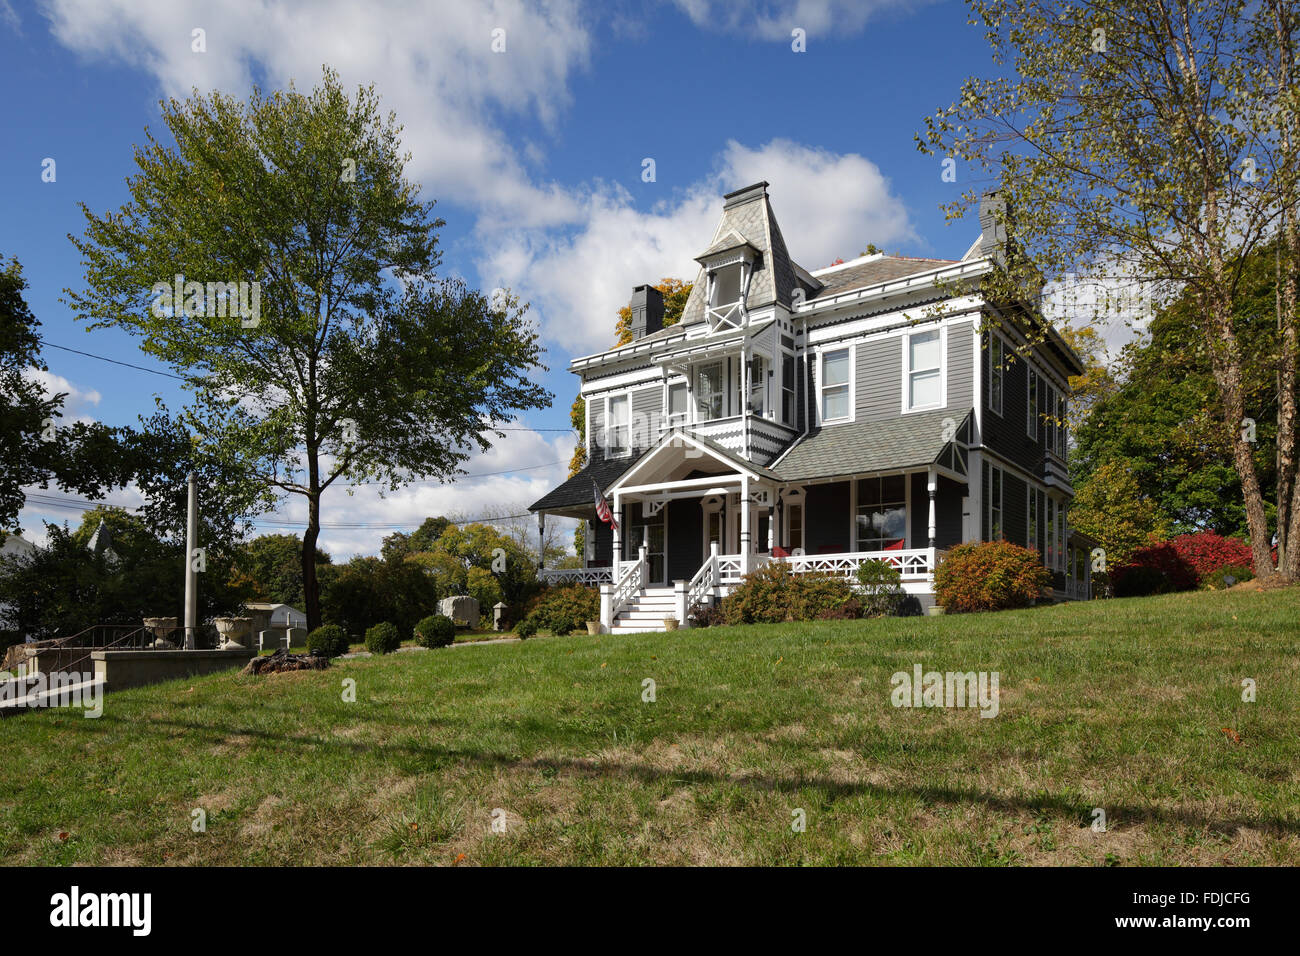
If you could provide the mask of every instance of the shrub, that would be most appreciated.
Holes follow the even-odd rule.
[[[726,623],[721,607],[714,605],[694,604],[688,613],[689,618],[694,627],[703,627],[720,626]]]
[[[1027,607],[1041,596],[1050,583],[1050,575],[1041,563],[1037,552],[1005,541],[961,544],[951,549],[936,571],[935,578],[936,599],[947,611],[955,613]]]
[[[1167,593],[1174,590],[1167,573],[1159,568],[1134,565],[1128,565],[1113,570],[1111,577],[1112,594],[1116,597],[1139,597]]]
[[[1204,583],[1208,575],[1228,566],[1250,569],[1253,565],[1253,555],[1249,545],[1241,539],[1223,537],[1212,531],[1177,536],[1169,542],[1182,560],[1196,575],[1198,583]]]
[[[529,614],[518,623],[515,627],[515,632],[520,639],[523,640],[530,638],[536,634],[538,630],[537,618],[535,614]]]
[[[367,629],[365,633],[365,647],[374,654],[387,654],[396,651],[401,643],[401,636],[396,626],[389,622],[382,622]]]
[[[1112,570],[1111,575],[1113,590],[1117,597],[1142,596],[1173,591],[1183,591],[1195,589],[1199,582],[1198,575],[1192,566],[1179,552],[1171,540],[1150,545],[1135,552],[1129,562]]]
[[[417,623],[414,629],[414,636],[417,644],[427,648],[433,648],[449,646],[454,643],[456,628],[455,623],[447,616],[439,614],[426,617]]]
[[[346,653],[350,650],[350,643],[347,633],[341,626],[333,624],[325,624],[310,632],[307,638],[307,648],[311,654],[328,657],[336,657]]]
[[[551,589],[543,594],[533,609],[523,619],[533,618],[534,630],[545,629],[556,635],[565,635],[575,630],[585,629],[585,621],[600,619],[600,595],[596,589],[577,585],[570,585]]]
[[[1202,587],[1211,590],[1223,590],[1236,584],[1254,579],[1254,574],[1252,568],[1247,566],[1227,565],[1210,572],[1202,580]]]
[[[855,600],[852,605],[853,594],[849,584],[839,577],[822,573],[794,574],[786,563],[772,562],[748,575],[721,603],[722,616],[727,624],[758,623],[776,623],[819,619],[824,614],[843,608],[860,611],[861,607]]]
[[[901,573],[886,561],[874,559],[865,562],[859,566],[857,573],[858,589],[862,611],[865,616],[876,617],[898,614],[906,596],[901,585]]]

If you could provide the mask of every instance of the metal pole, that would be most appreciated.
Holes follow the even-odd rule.
[[[194,472],[188,474],[188,506],[187,513],[184,618],[185,635],[184,644],[185,649],[196,649],[197,604],[198,590],[197,572],[194,565],[195,553],[198,547],[198,519],[197,478]]]

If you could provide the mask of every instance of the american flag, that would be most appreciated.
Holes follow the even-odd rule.
[[[593,477],[593,487],[596,510],[599,517],[602,521],[610,525],[612,530],[618,530],[618,525],[606,500]]]

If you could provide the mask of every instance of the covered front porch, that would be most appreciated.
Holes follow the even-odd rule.
[[[667,437],[604,490],[619,523],[617,531],[598,521],[587,525],[585,567],[541,572],[549,583],[572,582],[603,587],[602,625],[615,630],[619,617],[650,595],[685,625],[693,605],[712,603],[730,591],[745,575],[771,561],[784,561],[797,573],[817,571],[855,578],[858,567],[869,560],[884,560],[899,571],[904,589],[925,604],[932,600],[933,575],[946,547],[961,540],[962,485],[933,467],[809,482],[790,481],[699,436],[679,432]]]

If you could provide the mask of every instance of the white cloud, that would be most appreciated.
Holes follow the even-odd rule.
[[[357,487],[349,494],[346,488],[333,486],[323,495],[321,545],[338,563],[358,554],[377,554],[383,538],[398,530],[414,530],[426,517],[453,514],[474,517],[518,506],[520,512],[564,480],[576,440],[573,434],[527,431],[510,432],[486,453],[474,455],[463,467],[466,474],[485,476],[463,478],[448,486],[426,483],[409,485],[394,492],[375,486]],[[292,528],[263,523],[255,533],[303,533],[308,515],[304,498],[291,495],[274,517],[276,521],[293,522]],[[336,525],[398,525],[402,528],[382,527],[330,527]],[[511,474],[491,474],[506,471]]]
[[[700,28],[745,35],[764,40],[790,40],[793,28],[801,28],[810,36],[850,36],[861,32],[869,21],[882,13],[906,11],[925,5],[933,0],[761,0],[755,3],[740,3],[733,0],[675,0],[676,5]]]
[[[68,424],[72,422],[91,422],[96,420],[88,414],[91,409],[99,405],[102,395],[95,389],[81,389],[64,377],[45,370],[29,368],[23,371],[23,377],[40,385],[47,399],[57,394],[65,394],[60,424]]]
[[[268,87],[285,87],[291,79],[304,91],[318,84],[322,62],[334,67],[348,86],[374,82],[385,110],[392,109],[404,124],[403,143],[414,154],[408,172],[430,195],[508,210],[519,226],[570,222],[576,211],[574,200],[561,187],[533,184],[500,126],[503,116],[536,118],[548,130],[569,102],[568,77],[587,63],[591,40],[575,0],[530,3],[523,0],[359,3],[349,0],[267,2],[263,0],[231,0],[218,6],[193,0],[50,0],[47,11],[55,38],[86,56],[119,60],[153,74],[167,96],[186,97],[195,88],[236,94],[251,89],[255,74]],[[191,34],[196,28],[205,30],[206,53],[193,52]],[[492,52],[493,29],[505,29],[505,53]]]
[[[868,243],[895,244],[916,238],[905,208],[875,164],[858,154],[837,154],[778,138],[757,148],[730,141],[715,162],[715,172],[675,197],[639,211],[628,191],[618,187],[598,187],[586,201],[581,229],[563,232],[533,230],[522,234],[486,220],[479,224],[485,253],[477,268],[489,285],[506,285],[537,308],[549,339],[580,354],[599,350],[611,344],[617,309],[626,304],[634,285],[672,275],[693,282],[697,268],[694,259],[708,244],[721,214],[721,195],[757,181],[767,180],[774,212],[793,259],[811,270],[858,254]]]

